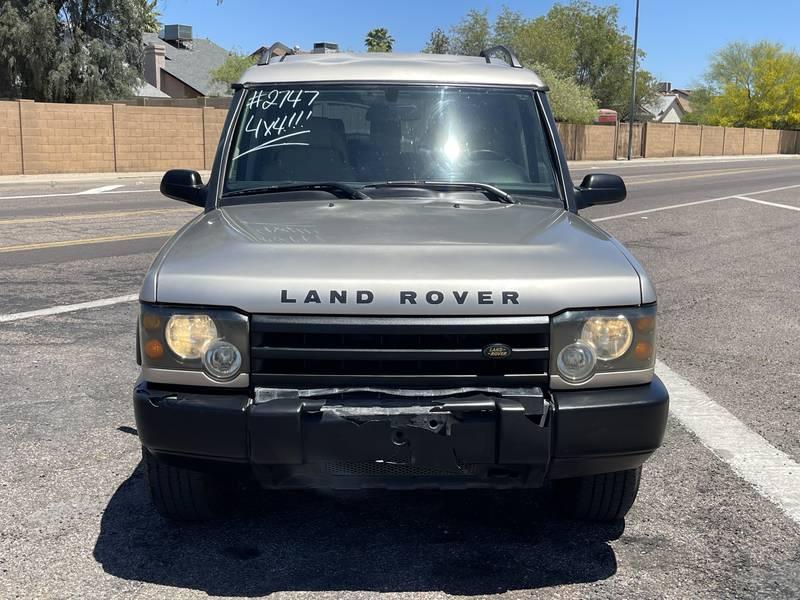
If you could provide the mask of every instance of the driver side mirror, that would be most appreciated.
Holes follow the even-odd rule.
[[[205,187],[199,173],[195,171],[183,169],[174,169],[166,172],[163,177],[160,186],[161,193],[167,197],[201,207],[205,207]]]
[[[577,209],[580,210],[595,205],[616,203],[625,200],[627,192],[625,184],[621,177],[611,174],[594,173],[586,175],[580,185],[576,190]]]

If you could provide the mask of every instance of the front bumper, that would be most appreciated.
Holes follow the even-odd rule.
[[[134,407],[140,443],[161,458],[200,468],[236,463],[248,468],[263,485],[273,487],[538,487],[547,480],[634,468],[644,462],[662,442],[668,411],[668,392],[657,377],[648,385],[581,391],[554,391],[544,398],[514,398],[475,393],[446,399],[427,412],[431,405],[420,400],[403,403],[422,405],[390,411],[385,403],[376,401],[344,405],[338,400],[287,398],[265,402],[254,402],[254,395],[229,391],[212,393],[181,391],[139,381],[134,389]]]

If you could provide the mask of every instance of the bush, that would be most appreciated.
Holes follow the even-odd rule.
[[[538,73],[542,80],[550,89],[548,94],[551,107],[556,121],[584,124],[592,123],[597,116],[598,105],[592,96],[590,89],[576,83],[573,79],[564,77],[557,74],[551,69],[543,65],[533,65],[533,70]]]

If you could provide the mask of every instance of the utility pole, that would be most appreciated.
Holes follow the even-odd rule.
[[[639,11],[639,0],[636,0],[634,35],[634,40],[632,62],[632,78],[629,122],[627,160],[631,161],[632,155],[633,126],[635,120],[636,98],[636,85],[637,63],[638,35]]]

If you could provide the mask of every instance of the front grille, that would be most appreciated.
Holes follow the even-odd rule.
[[[252,318],[251,333],[252,381],[258,387],[315,387],[360,386],[423,387],[544,385],[547,380],[549,332],[549,319],[545,317],[435,318],[343,317],[315,317],[272,315],[257,315]],[[486,358],[482,350],[490,344],[503,344],[511,347],[511,354],[504,358]]]

